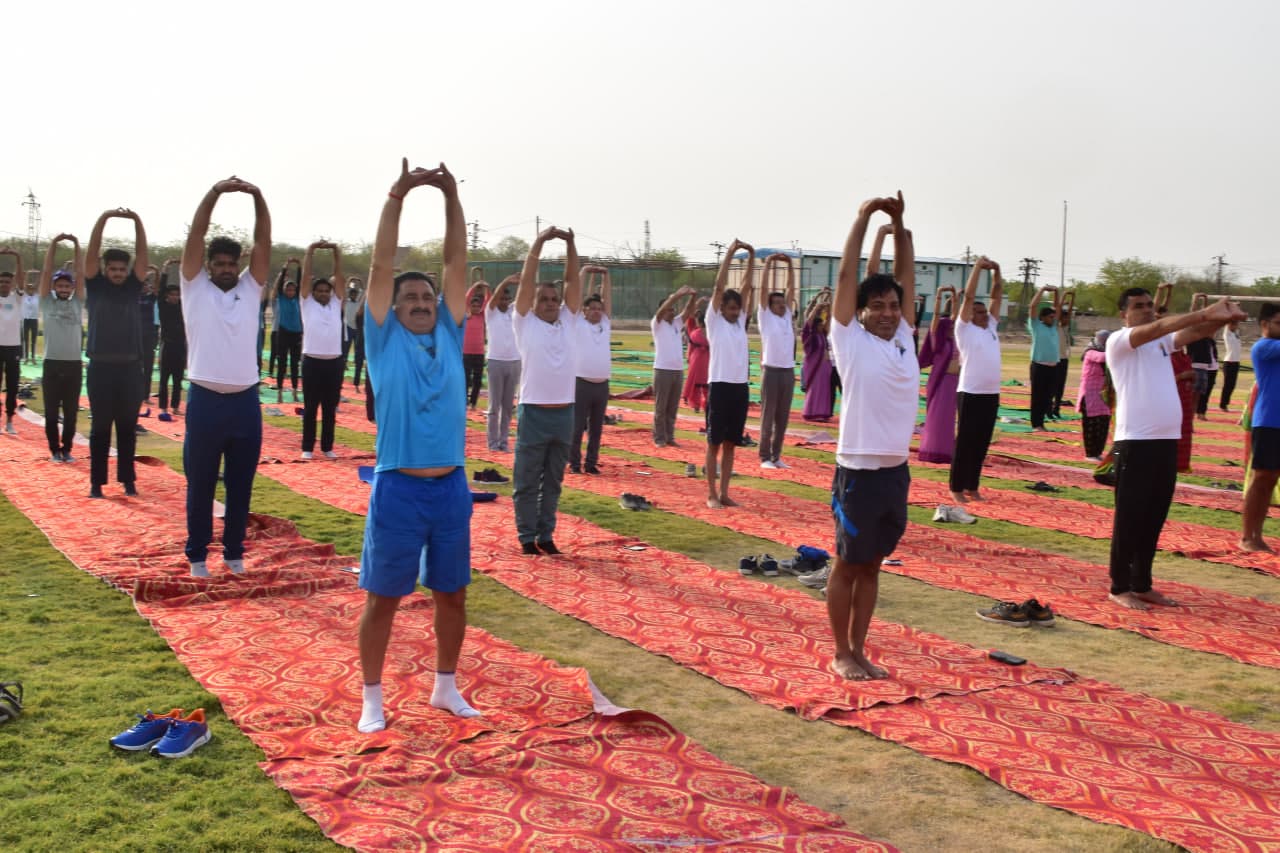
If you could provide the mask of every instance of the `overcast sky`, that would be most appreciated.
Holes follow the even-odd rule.
[[[155,240],[181,238],[201,195],[214,181],[233,173],[259,184],[270,206],[277,241],[369,240],[401,155],[427,167],[444,160],[460,179],[463,207],[490,246],[507,233],[532,238],[535,217],[578,230],[582,250],[610,254],[641,248],[648,219],[654,247],[676,247],[693,259],[712,260],[711,241],[839,249],[860,201],[902,188],[919,255],[956,256],[972,245],[1015,271],[1019,257],[1038,257],[1048,282],[1059,279],[1063,201],[1069,201],[1066,278],[1092,279],[1103,258],[1133,256],[1200,272],[1222,251],[1244,281],[1280,271],[1276,224],[1280,4],[1261,2],[805,2],[474,2],[130,3],[6,4],[5,51],[9,122],[0,160],[0,241],[26,234],[28,186],[42,203],[44,236],[68,229],[85,238],[98,212],[119,205],[137,209]],[[421,242],[443,231],[440,198],[420,189],[407,207],[401,242]],[[236,195],[217,208],[215,222],[249,228],[251,202]]]

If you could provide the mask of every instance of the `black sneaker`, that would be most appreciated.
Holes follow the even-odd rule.
[[[757,558],[754,556],[741,557],[739,563],[739,570],[741,575],[746,576],[750,576],[754,574],[758,567]]]
[[[570,473],[575,474],[581,474],[582,472],[580,467],[575,465],[570,465],[569,469]]]
[[[602,473],[596,465],[588,465],[583,469],[587,475],[599,475]]]
[[[101,485],[92,485],[89,498],[100,499],[104,497]]]
[[[768,553],[761,555],[759,564],[763,575],[766,577],[777,577],[779,573],[779,569],[778,562]]]
[[[561,552],[551,539],[536,542],[536,546],[542,553],[550,555],[559,555]]]
[[[977,616],[984,621],[1006,624],[1015,627],[1029,627],[1031,623],[1023,605],[1008,601],[998,602],[989,609],[976,611]]]
[[[1031,598],[1021,605],[1022,610],[1031,625],[1042,626],[1052,626],[1055,622],[1055,616],[1050,606],[1041,604],[1036,598]]]
[[[473,472],[473,481],[482,483],[505,484],[510,482],[510,478],[506,477],[495,469],[491,468],[487,468],[482,471]]]
[[[527,555],[539,555],[540,552],[534,542],[526,542],[521,544],[522,554]]]
[[[138,493],[134,483],[124,483],[124,495],[132,497],[137,497]]]

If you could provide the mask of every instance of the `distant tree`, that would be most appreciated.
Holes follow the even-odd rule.
[[[512,235],[508,235],[499,240],[489,252],[491,260],[501,260],[523,259],[528,253],[530,245],[527,241]]]
[[[1280,296],[1280,277],[1274,276],[1268,276],[1255,279],[1252,286],[1249,290],[1250,295],[1263,296]]]
[[[664,248],[651,251],[643,260],[649,260],[679,264],[684,264],[686,260],[682,253],[676,248]]]

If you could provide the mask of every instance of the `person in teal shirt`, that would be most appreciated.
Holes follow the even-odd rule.
[[[1045,419],[1051,408],[1053,393],[1056,383],[1059,358],[1059,339],[1056,319],[1060,305],[1061,295],[1056,288],[1045,286],[1038,291],[1031,303],[1033,312],[1047,292],[1053,292],[1053,305],[1041,307],[1036,318],[1028,318],[1028,328],[1031,338],[1030,371],[1031,393],[1031,423],[1033,430],[1044,430]]]

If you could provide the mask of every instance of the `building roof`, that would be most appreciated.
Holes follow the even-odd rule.
[[[793,258],[808,257],[818,257],[838,259],[844,256],[842,252],[823,249],[791,249],[762,247],[756,250],[757,258],[766,257],[771,254],[782,254]],[[955,265],[964,265],[968,262],[961,259],[927,256],[917,256],[915,260],[919,263]],[[882,260],[892,260],[893,254],[882,254]],[[735,253],[735,258],[745,258],[746,252]],[[863,254],[861,259],[866,260],[869,255]]]

